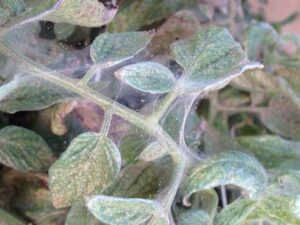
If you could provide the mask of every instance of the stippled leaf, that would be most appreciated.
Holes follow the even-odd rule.
[[[49,171],[49,186],[52,193],[52,199],[55,207],[62,207],[71,205],[78,202],[81,202],[85,196],[92,194],[96,191],[100,191],[106,188],[116,178],[121,166],[121,157],[118,149],[114,143],[111,140],[104,136],[100,136],[95,133],[83,133],[72,141],[72,142],[68,148],[61,156],[51,167]]]
[[[110,2],[107,6],[103,4],[103,2],[96,0],[61,0],[59,5],[46,16],[45,19],[56,23],[67,23],[90,27],[99,27],[105,25],[111,21],[115,15],[117,11],[117,7]]]
[[[185,225],[208,225],[209,219],[209,215],[205,211],[198,209],[189,209],[179,214],[179,218],[180,224]]]
[[[176,61],[185,69],[184,76],[181,81],[183,86],[188,92],[205,91],[221,88],[229,82],[233,78],[239,75],[247,69],[262,68],[262,65],[258,63],[250,62],[247,58],[239,43],[237,43],[226,29],[214,26],[209,27],[201,30],[190,40],[184,40],[173,43],[171,46],[172,51],[176,58]]]
[[[130,32],[126,33],[118,33],[114,34],[108,33],[104,33],[97,37],[91,46],[91,57],[95,64],[105,64],[112,65],[116,63],[119,63],[130,58],[134,56],[145,47],[150,41],[153,36],[149,33],[145,32]]]
[[[99,225],[101,224],[88,210],[85,206],[75,205],[73,206],[72,206],[68,213],[66,217],[65,225]]]
[[[300,160],[300,143],[293,141],[286,140],[278,136],[272,135],[267,135],[263,136],[255,136],[241,137],[237,139],[238,143],[242,146],[247,149],[255,155],[265,166],[269,168],[273,168],[279,166],[283,161],[292,160]]]
[[[0,224],[7,225],[26,225],[26,223],[16,218],[10,214],[1,209],[0,210]]]
[[[32,76],[25,76],[23,77],[17,78],[6,84],[0,87],[0,111],[11,113],[14,113],[20,111],[25,111],[38,110],[46,108],[58,102],[66,100],[66,99],[75,98],[76,96],[75,94],[51,83]]]
[[[257,202],[249,199],[244,199],[240,200],[237,200],[226,207],[218,214],[217,214],[215,219],[214,222],[215,225],[237,225],[241,224],[254,209],[256,206]]]
[[[87,200],[87,206],[94,216],[103,222],[112,225],[136,225],[141,224],[147,221],[151,216],[155,216],[160,217],[161,212],[160,205],[155,201],[143,199],[133,198],[119,198],[99,195],[97,196],[89,197]]]
[[[171,158],[168,156],[166,156],[151,162],[147,162],[141,161],[127,167],[123,172],[123,176],[119,178],[116,182],[112,191],[112,195],[125,197],[132,198],[155,198],[155,196],[169,184],[172,174],[173,166]]]
[[[187,179],[186,184],[184,190],[185,199],[185,203],[189,196],[195,192],[212,188],[217,186],[231,184],[238,186],[249,191],[250,198],[256,198],[260,196],[264,191],[266,187],[267,183],[267,175],[264,169],[257,160],[246,154],[241,152],[233,151],[229,151],[212,156],[211,158],[201,162],[192,168]]]
[[[18,170],[23,171],[39,171],[46,170],[51,164],[54,158],[52,153],[48,146],[42,138],[34,132],[27,129],[15,126],[8,126],[0,130],[0,163]]]
[[[176,81],[173,74],[169,69],[162,65],[157,63],[151,62],[143,62],[124,67],[115,73],[116,77],[123,81],[125,83],[139,90],[144,92],[157,93],[162,93],[169,92],[174,86]]]
[[[258,205],[256,206],[254,211],[249,215],[248,219],[253,220],[261,219],[266,220],[276,225],[300,225],[300,199],[299,195],[295,196],[275,195],[268,195],[260,201]]]

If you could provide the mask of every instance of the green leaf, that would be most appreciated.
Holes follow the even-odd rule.
[[[73,24],[63,23],[56,23],[54,26],[54,31],[57,39],[60,40],[66,40],[69,36],[73,35],[72,34],[75,30],[75,26]]]
[[[207,225],[209,222],[209,215],[205,211],[198,209],[189,209],[179,214],[179,218],[180,224],[185,225]]]
[[[300,170],[296,170],[281,168],[275,168],[277,169],[272,171],[275,175],[274,179],[275,183],[269,186],[268,190],[275,194],[288,195],[300,195]],[[299,161],[297,160],[296,162],[299,169]]]
[[[175,85],[176,81],[173,74],[169,69],[162,65],[157,63],[151,62],[143,62],[124,67],[119,70],[115,73],[116,77],[120,79],[123,82],[127,84],[132,87],[144,92],[157,93],[162,93],[169,92]]]
[[[262,65],[258,63],[250,62],[247,58],[239,43],[237,43],[226,29],[214,26],[211,26],[205,29],[201,29],[191,40],[183,40],[173,43],[171,46],[172,51],[176,58],[176,60],[185,70],[181,83],[187,92],[206,91],[214,89],[218,89],[224,86],[233,78],[244,72],[245,70],[257,68],[262,68]]]
[[[195,192],[212,188],[217,186],[230,184],[238,186],[249,191],[250,198],[256,198],[260,196],[264,191],[266,187],[267,183],[267,175],[264,169],[257,160],[246,154],[241,152],[233,151],[221,153],[213,156],[209,159],[202,161],[192,168],[187,179],[186,184],[184,190],[184,200],[186,204],[189,196]]]
[[[295,196],[275,195],[269,195],[262,199],[259,203],[255,208],[255,210],[250,215],[248,219],[254,219],[252,220],[262,219],[266,220],[276,225],[300,225],[300,195]]]
[[[72,206],[68,213],[66,217],[65,225],[99,225],[101,224],[88,210],[85,206],[75,205],[73,206]]]
[[[216,215],[216,217],[214,221],[214,225],[237,225],[241,224],[254,209],[256,206],[257,202],[252,200],[247,199],[243,199],[241,200],[237,200],[232,203],[223,209],[220,213]]]
[[[100,35],[96,38],[91,46],[91,57],[95,64],[106,64],[111,65],[119,63],[132,57],[136,55],[140,51],[147,46],[153,36],[147,32],[129,32],[127,33],[117,33],[113,34],[109,33],[105,33]]]
[[[154,218],[150,219],[147,223],[147,225],[169,225],[168,219],[163,217],[158,217],[160,218]]]
[[[124,165],[131,164],[136,160],[138,159],[138,157],[143,150],[147,147],[149,138],[145,132],[140,129],[139,129],[134,128],[129,130],[127,134],[125,135],[120,144],[120,149],[122,157],[122,162]]]
[[[163,157],[151,162],[140,161],[135,164],[129,166],[125,168],[122,172],[123,176],[118,179],[115,184],[111,195],[115,196],[119,196],[131,198],[155,198],[161,190],[168,186],[172,175],[172,171],[174,167],[172,163],[172,159],[168,156]]]
[[[292,160],[300,160],[300,143],[283,139],[278,136],[272,135],[264,135],[262,136],[248,136],[240,137],[236,139],[240,145],[248,150],[256,156],[259,160],[264,165],[269,168],[273,168],[279,166],[283,161]]]
[[[155,201],[143,199],[135,198],[119,198],[107,196],[99,195],[87,198],[87,206],[94,216],[103,222],[112,225],[136,225],[141,224],[147,221],[151,216],[160,217],[161,211],[160,205]]]
[[[78,202],[81,202],[85,196],[92,194],[96,191],[100,191],[108,187],[117,176],[121,166],[121,157],[118,149],[114,143],[109,138],[93,133],[88,132],[80,135],[73,140],[68,148],[61,156],[51,167],[49,171],[49,186],[52,193],[52,200],[55,207],[63,207],[71,205]]]
[[[25,76],[23,77],[17,78],[6,84],[0,87],[0,111],[11,113],[14,113],[20,111],[27,111],[38,110],[46,108],[54,104],[69,99],[77,97],[75,94],[51,83],[32,76]]]
[[[262,56],[263,54],[264,58],[272,57],[273,52],[272,51],[276,45],[279,41],[279,36],[277,32],[275,30],[270,24],[262,22],[254,22],[249,28],[246,32],[245,35],[245,39],[244,43],[247,53],[248,56],[250,60],[261,60],[261,54]],[[264,59],[264,63],[266,63],[268,59]]]
[[[6,23],[9,19],[9,15],[6,10],[0,7],[0,26],[1,26]]]
[[[190,7],[194,7],[197,2],[196,0],[188,0],[190,1],[182,0],[171,0],[173,1],[165,0],[141,0],[137,1],[126,1],[121,3],[120,9],[118,13],[115,18],[109,26],[109,30],[115,32],[134,31],[144,26],[152,24],[157,21],[159,21],[177,11],[181,9]]]
[[[3,8],[8,10],[9,11],[11,16],[18,15],[24,11],[25,11],[26,6],[23,0],[2,0],[1,3],[0,3]]]
[[[232,80],[232,82],[233,86],[238,88],[239,89],[245,90],[251,92],[259,92],[268,90],[269,92],[278,90],[279,87],[278,82],[276,77],[270,74],[266,73],[266,71],[262,70],[254,70],[252,71],[248,71],[246,72],[242,75]]]
[[[112,4],[105,6],[101,1],[91,0],[85,0],[84,3],[80,0],[61,0],[57,7],[48,14],[44,19],[57,23],[68,23],[82,26],[91,27],[99,27],[108,24],[112,20],[115,15],[117,11],[117,7]]]
[[[299,116],[300,110],[299,106],[294,103],[291,99],[279,93],[279,94],[273,97],[269,103],[268,107],[264,108],[260,110],[260,118],[262,123],[270,130],[275,133],[287,138],[296,139],[300,139],[300,127],[298,124],[300,123]]]
[[[0,130],[0,162],[5,165],[21,171],[42,171],[47,169],[51,164],[54,158],[52,153],[48,146],[45,142],[40,136],[33,132],[27,129],[15,126],[8,126]]]
[[[27,225],[23,222],[22,222],[18,219],[1,209],[0,210],[0,224],[3,225]]]

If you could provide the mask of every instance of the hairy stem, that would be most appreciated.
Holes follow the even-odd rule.
[[[112,118],[113,114],[111,109],[110,109],[106,111],[105,112],[104,117],[101,130],[100,133],[103,135],[107,136],[109,131]]]
[[[92,65],[89,70],[88,70],[84,76],[79,82],[81,82],[86,85],[87,85],[90,80],[98,70],[99,69],[100,69],[98,65]]]
[[[15,60],[19,65],[23,72],[31,74],[44,80],[71,91],[93,102],[104,109],[105,111],[113,108],[115,114],[119,116],[138,127],[144,130],[151,135],[155,137],[162,146],[166,146],[175,165],[170,184],[170,188],[167,195],[168,197],[163,204],[166,214],[169,210],[174,199],[181,182],[184,172],[186,163],[185,160],[185,154],[169,135],[156,123],[150,123],[143,116],[132,110],[118,103],[90,88],[82,82],[66,77],[59,73],[39,65],[25,57],[19,55],[13,50],[8,47],[2,42],[0,42],[0,51]]]
[[[181,93],[181,89],[180,86],[175,86],[173,90],[169,93],[167,95],[159,104],[155,111],[150,115],[147,119],[153,123],[158,123],[163,116],[166,112],[170,106],[174,101],[180,94]]]

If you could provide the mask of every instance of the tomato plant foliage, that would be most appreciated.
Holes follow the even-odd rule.
[[[230,1],[229,6],[211,1],[158,0],[113,1],[83,0],[2,0],[0,6],[0,224],[9,225],[19,224],[54,225],[66,224],[79,225],[97,224],[128,225],[245,225],[255,224],[292,225],[300,224],[300,128],[300,81],[299,77],[300,41],[295,35],[282,35],[269,24],[262,21],[254,21],[253,17],[240,1]],[[293,47],[288,52],[286,46]]]

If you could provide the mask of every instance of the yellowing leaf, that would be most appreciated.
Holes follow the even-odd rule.
[[[8,126],[0,130],[0,163],[18,170],[23,171],[40,171],[47,170],[53,161],[54,157],[51,151],[48,146],[42,138],[34,132],[27,129],[15,126]]]
[[[162,93],[169,92],[174,86],[176,81],[173,74],[169,69],[162,65],[157,63],[151,62],[143,62],[124,67],[115,73],[116,77],[120,79],[123,82],[139,90],[144,92],[155,93]]]
[[[116,178],[121,166],[121,157],[118,149],[114,143],[109,139],[107,137],[101,136],[95,133],[83,133],[72,141],[69,147],[51,167],[49,171],[49,186],[52,193],[52,200],[55,207],[63,207],[71,205],[78,202],[82,202],[84,196],[92,194],[96,191],[100,191],[106,188]]]

